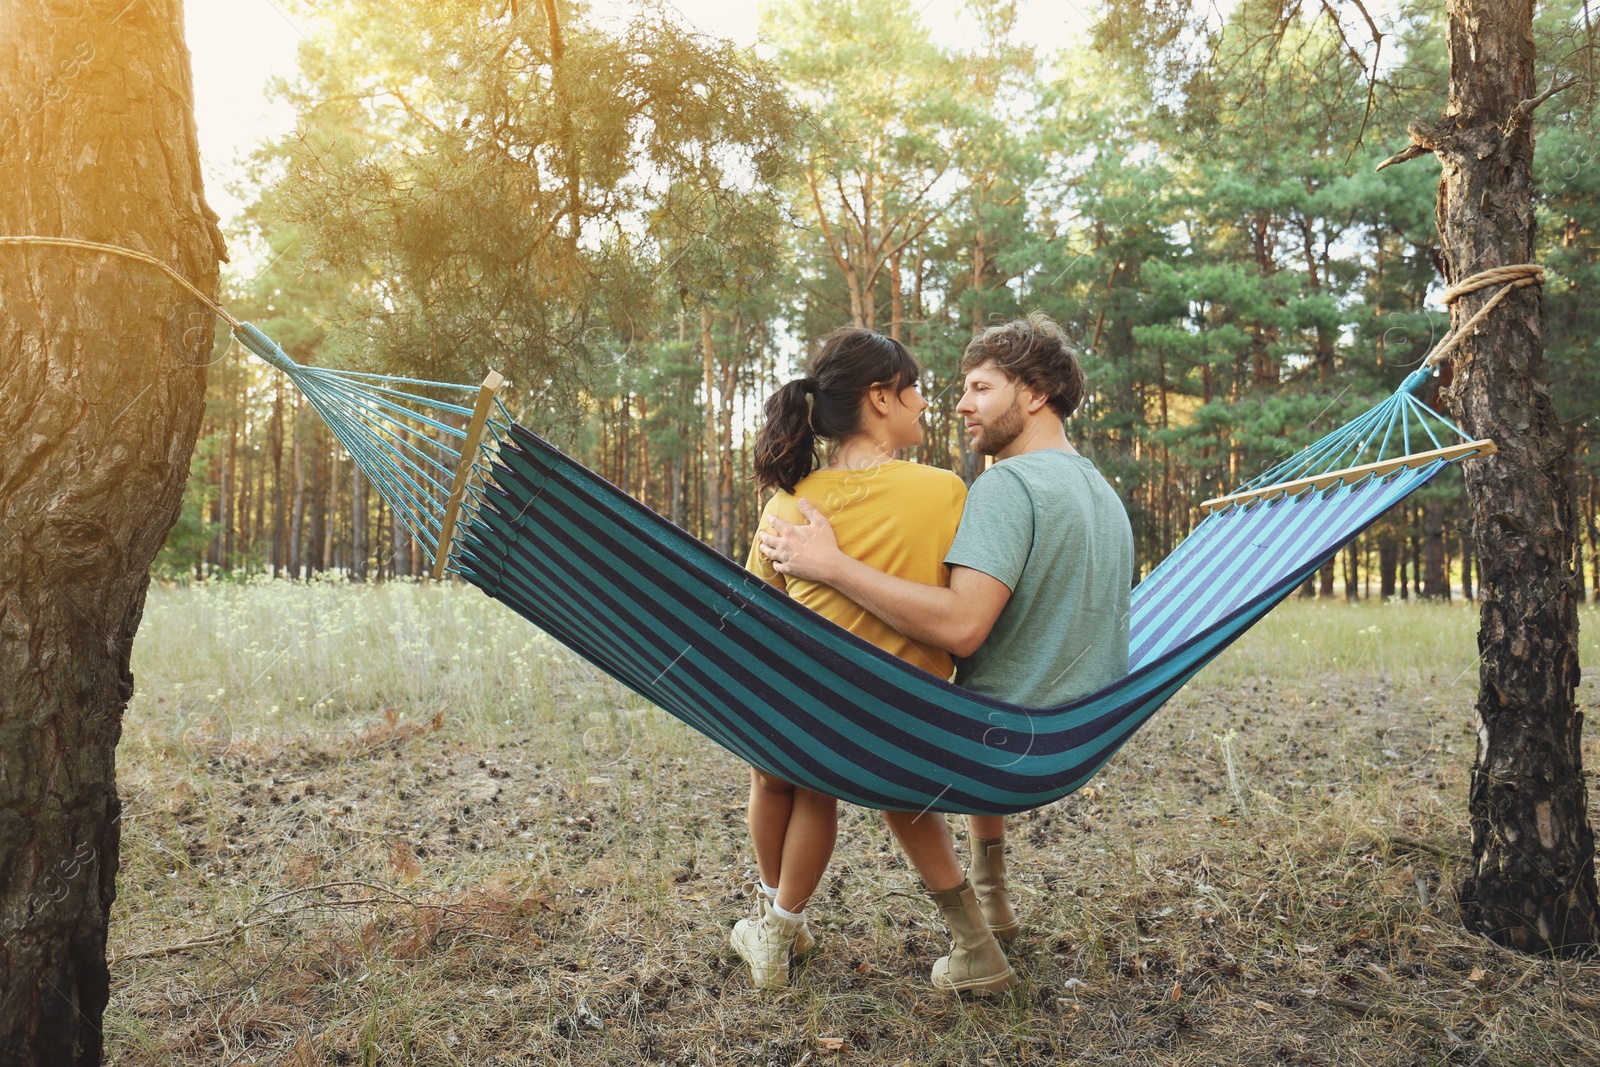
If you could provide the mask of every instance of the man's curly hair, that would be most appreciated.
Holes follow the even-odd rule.
[[[1024,318],[990,327],[973,339],[966,348],[960,366],[963,374],[991,363],[1008,376],[1023,383],[1036,392],[1047,395],[1050,406],[1063,418],[1071,416],[1081,404],[1085,390],[1085,378],[1078,358],[1065,334],[1054,320],[1042,312],[1033,311]]]

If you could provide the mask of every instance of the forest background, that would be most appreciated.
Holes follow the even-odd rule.
[[[640,6],[619,20],[559,0],[449,0],[387,7],[342,0],[295,12],[309,35],[278,91],[295,114],[295,131],[257,150],[238,191],[247,205],[229,236],[242,263],[224,297],[303,362],[468,383],[496,368],[513,382],[503,396],[519,420],[722,552],[743,556],[763,501],[750,476],[750,448],[765,396],[798,371],[817,336],[851,322],[903,339],[924,365],[927,439],[916,459],[977,476],[956,412],[961,348],[983,326],[1038,307],[1061,320],[1082,350],[1091,390],[1068,432],[1118,488],[1132,519],[1144,574],[1199,521],[1199,501],[1224,492],[1390,393],[1448,329],[1433,208],[1439,166],[1430,156],[1376,173],[1376,164],[1406,144],[1407,122],[1435,117],[1446,94],[1441,4],[1398,3],[1358,26],[1324,6],[1247,0],[1226,10],[1179,65],[1147,59],[1176,51],[1119,7],[1091,10],[1092,29],[1073,47],[1043,55],[1020,38],[1016,0],[967,0],[963,46],[941,46],[908,0],[773,0],[762,9],[763,43],[754,50],[697,32],[667,7]],[[424,573],[427,558],[294,388],[220,337],[182,516],[156,566],[164,576],[384,579]],[[1541,6],[1537,27],[1543,72],[1585,75],[1536,112],[1547,378],[1567,435],[1580,581],[1600,590],[1594,422],[1600,383],[1587,358],[1597,310],[1583,297],[1598,264],[1593,72],[1565,68],[1594,54],[1587,6],[1566,0]],[[1330,597],[1473,595],[1474,579],[1462,481],[1452,471],[1355,542],[1303,591]]]

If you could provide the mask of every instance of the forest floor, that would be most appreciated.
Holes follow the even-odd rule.
[[[1600,1064],[1600,962],[1551,961],[1514,954],[1460,930],[1454,896],[1467,854],[1466,788],[1477,677],[1472,606],[1289,601],[1192,682],[1080,793],[1013,822],[1011,858],[1025,930],[1009,951],[1021,979],[1011,995],[984,1003],[942,997],[925,980],[946,936],[875,812],[845,808],[835,862],[808,914],[821,944],[782,995],[756,993],[726,947],[728,928],[752,906],[739,890],[752,866],[743,820],[747,771],[735,758],[641,701],[471,589],[405,585],[369,588],[281,583],[153,590],[135,650],[136,691],[118,756],[124,819],[107,1030],[109,1062],[127,1065],[403,1065],[668,1064],[676,1067],[1103,1064]],[[1596,663],[1600,614],[1584,610],[1585,662]],[[1586,767],[1600,766],[1594,720],[1586,731]]]

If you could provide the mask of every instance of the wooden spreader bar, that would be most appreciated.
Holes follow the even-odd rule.
[[[461,505],[465,495],[473,466],[494,402],[495,395],[505,382],[503,376],[491,370],[480,387],[473,414],[470,420],[444,513],[432,574],[433,579],[442,579],[446,567]]]
[[[1285,494],[1292,496],[1310,489],[1320,490],[1369,477],[1380,477],[1406,467],[1420,466],[1440,460],[1453,459],[1474,454],[1491,455],[1498,451],[1493,440],[1483,439],[1393,459],[1332,471],[1309,477],[1270,485],[1204,501],[1198,507],[1207,513],[1234,505],[1240,505],[1264,498]]]

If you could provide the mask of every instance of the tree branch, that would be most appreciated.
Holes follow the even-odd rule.
[[[1533,98],[1520,102],[1513,110],[1508,120],[1507,130],[1514,129],[1530,118],[1534,110],[1556,94],[1576,84],[1580,80],[1574,76],[1558,83],[1553,75],[1551,84],[1544,92]]]
[[[1433,148],[1417,143],[1411,143],[1408,147],[1377,164],[1374,171],[1380,171],[1389,166],[1405,162],[1433,152]]]

